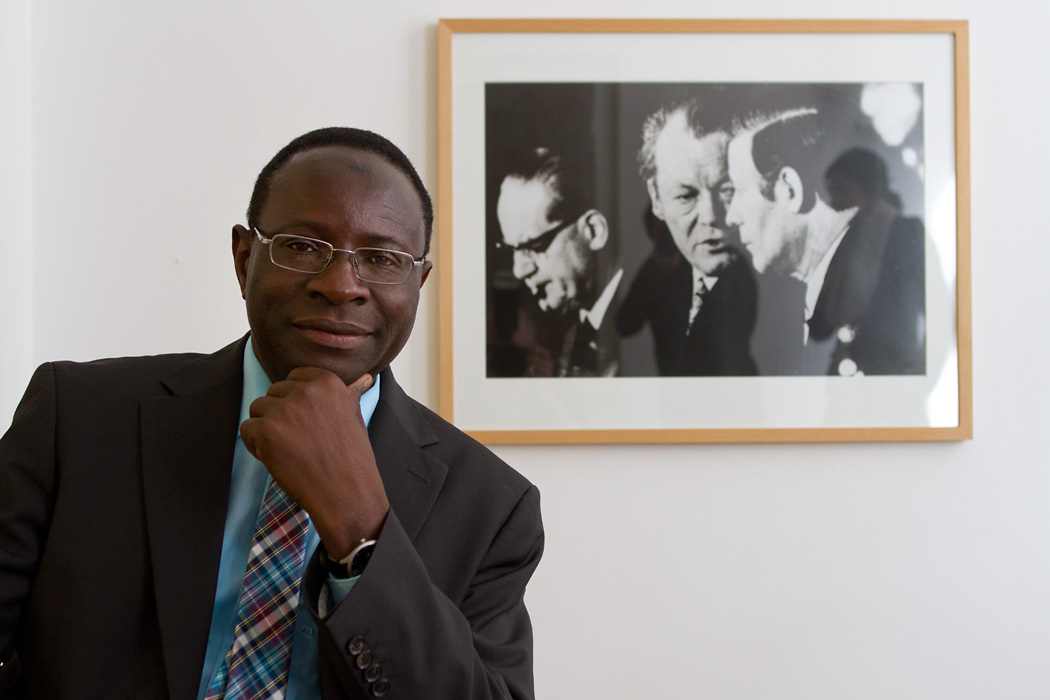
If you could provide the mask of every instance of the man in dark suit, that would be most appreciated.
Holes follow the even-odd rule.
[[[653,330],[658,368],[662,375],[742,376],[756,374],[756,366],[749,348],[757,313],[757,289],[750,266],[733,245],[732,232],[725,222],[726,206],[731,193],[726,164],[727,133],[704,123],[706,116],[698,103],[689,102],[659,111],[648,118],[643,130],[643,147],[639,157],[654,216],[664,223],[680,255],[669,258],[658,249],[643,265],[625,300],[618,323],[621,334],[635,334],[647,320]]]
[[[822,112],[815,108],[800,108],[752,115],[739,126],[728,148],[728,164],[734,192],[727,215],[728,222],[739,226],[742,241],[751,253],[756,270],[789,275],[805,284],[804,318],[799,319],[805,341],[802,372],[849,376],[869,374],[921,374],[925,372],[924,237],[921,222],[902,218],[886,184],[885,164],[872,151],[860,156],[857,150],[842,153]]]
[[[619,370],[618,336],[615,330],[618,290],[623,274],[615,255],[616,244],[607,219],[595,206],[594,176],[588,164],[576,162],[545,146],[520,152],[517,162],[511,163],[502,181],[496,206],[501,236],[500,246],[511,251],[513,276],[524,283],[541,311],[542,333],[551,338],[552,375],[561,377],[614,376]]]
[[[248,212],[248,225],[233,228],[232,251],[252,333],[213,355],[175,355],[44,365],[37,371],[0,446],[0,670],[8,698],[369,698],[532,698],[532,629],[521,597],[543,551],[537,490],[492,454],[403,393],[388,368],[410,334],[421,288],[432,266],[426,259],[433,219],[431,201],[414,168],[394,145],[369,131],[337,128],[312,131],[283,148],[259,174]]]

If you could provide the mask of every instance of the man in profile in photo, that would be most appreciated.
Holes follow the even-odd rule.
[[[652,113],[643,126],[643,144],[639,154],[640,172],[649,194],[653,215],[664,223],[680,255],[671,265],[664,256],[652,255],[633,282],[617,323],[622,334],[631,336],[648,321],[653,331],[659,371],[663,375],[740,376],[757,374],[749,346],[757,315],[757,291],[753,271],[735,246],[735,234],[726,223],[726,208],[732,194],[726,163],[727,132],[705,122],[705,112],[698,103],[691,101]]]
[[[410,160],[387,139],[368,131],[333,126],[293,139],[270,160],[257,177],[244,222],[215,242],[215,254],[231,253],[251,332],[212,354],[190,353],[44,364],[36,371],[0,445],[0,696],[6,700],[182,700],[422,698],[437,700],[533,698],[532,628],[522,595],[544,549],[538,491],[498,457],[404,393],[389,367],[412,333],[422,285],[428,278],[433,209],[430,197]]]
[[[803,108],[753,115],[740,123],[728,148],[728,165],[734,191],[726,221],[739,227],[741,240],[750,252],[756,269],[790,275],[806,284],[803,328],[802,374],[824,373],[847,376],[870,374],[920,374],[925,373],[924,238],[921,222],[901,217],[888,188],[885,164],[874,152],[858,149],[842,154],[817,108]]]
[[[512,272],[527,288],[543,313],[540,319],[557,327],[553,343],[553,375],[562,377],[615,376],[619,367],[618,338],[614,328],[617,309],[617,292],[623,273],[615,258],[615,246],[608,220],[594,205],[594,189],[589,164],[573,162],[549,148],[539,147],[521,154],[502,180],[497,201],[497,217],[502,238],[499,245],[512,251]]]

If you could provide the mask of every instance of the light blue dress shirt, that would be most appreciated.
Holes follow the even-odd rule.
[[[237,611],[250,548],[263,498],[271,480],[269,472],[245,447],[238,432],[233,463],[230,493],[215,600],[203,671],[197,700],[204,699],[232,644]],[[286,700],[320,700],[319,649],[316,625],[301,597],[297,610]],[[239,423],[249,418],[250,403],[267,393],[271,383],[256,357],[250,339],[246,346],[243,363],[244,376]],[[369,424],[379,398],[379,375],[374,384],[361,398],[361,409],[365,424]],[[334,600],[338,603],[348,594],[356,579],[337,579],[329,576],[329,590]],[[311,522],[306,538],[304,564],[308,562],[320,540]]]

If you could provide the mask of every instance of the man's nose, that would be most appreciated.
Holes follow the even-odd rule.
[[[519,279],[524,279],[536,271],[536,265],[531,253],[521,250],[516,250],[514,253],[513,266],[512,271],[514,276]]]
[[[698,197],[697,206],[697,219],[700,224],[708,226],[719,226],[724,214],[721,201],[717,197],[714,191],[709,190],[701,193]]]
[[[727,206],[725,216],[726,224],[730,226],[738,226],[743,222],[740,220],[739,209],[736,198],[735,196]]]
[[[359,299],[366,299],[370,293],[370,289],[368,285],[360,280],[353,264],[351,255],[344,251],[334,252],[333,257],[325,269],[312,276],[307,288],[313,293],[322,296],[334,304],[344,304]]]

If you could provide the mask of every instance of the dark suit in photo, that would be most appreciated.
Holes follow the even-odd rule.
[[[702,302],[693,322],[689,324],[690,310],[693,300],[693,266],[681,256],[670,260],[653,256],[645,260],[623,303],[618,319],[618,329],[622,335],[634,335],[648,322],[653,334],[657,366],[661,376],[749,376],[758,373],[749,348],[757,314],[757,290],[754,275],[746,259],[736,254],[714,284],[702,297]]]
[[[925,325],[925,271],[924,232],[921,220],[899,216],[896,208],[881,201],[859,211],[853,219],[831,261],[809,324],[811,338],[818,341],[833,338],[835,344],[827,374],[860,373],[867,375],[905,375],[924,374],[926,370]]]

